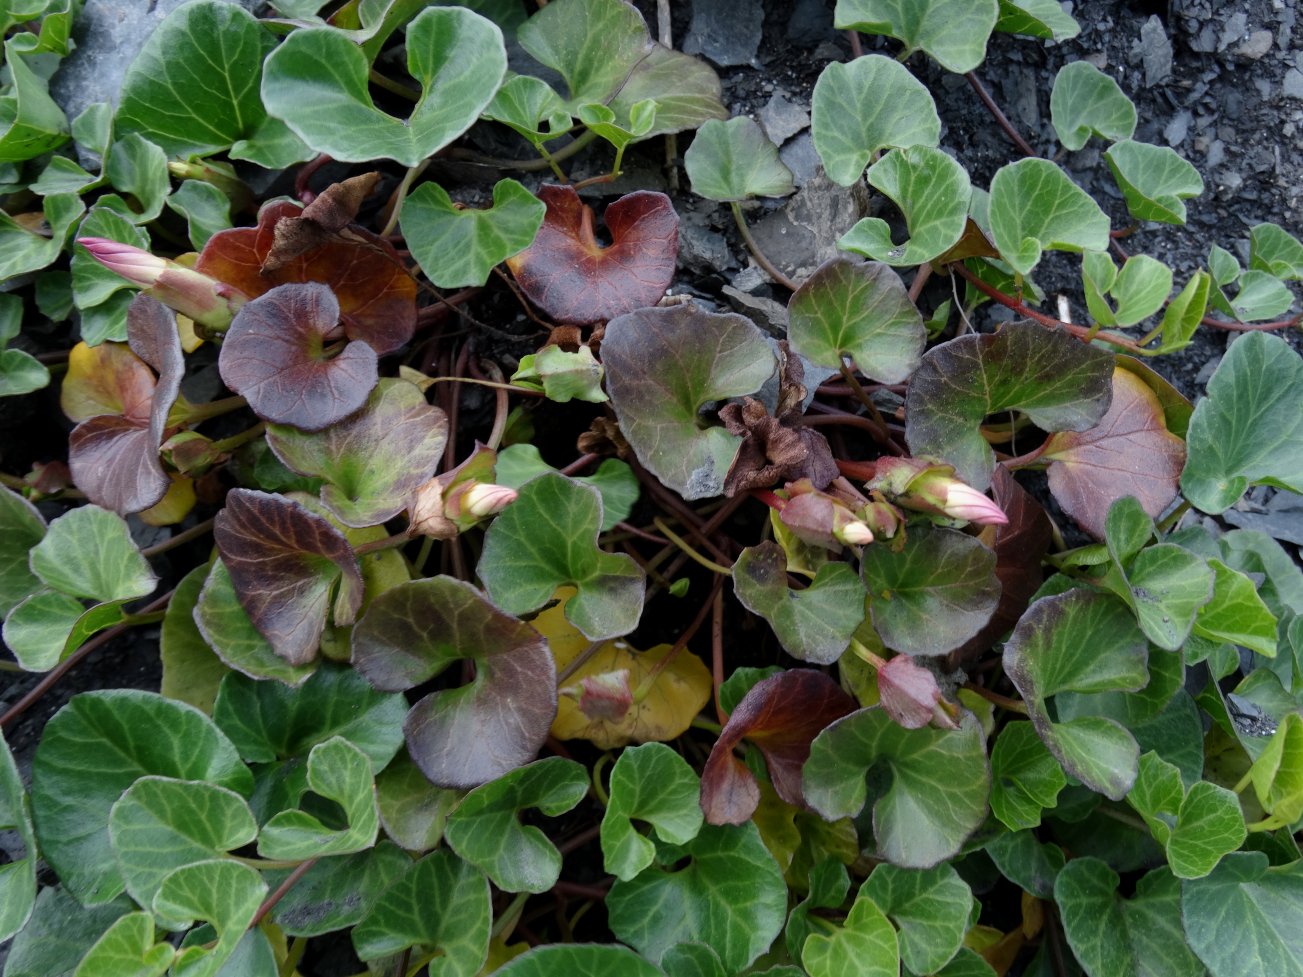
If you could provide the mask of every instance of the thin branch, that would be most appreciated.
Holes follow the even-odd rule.
[[[1275,331],[1289,328],[1299,325],[1303,320],[1303,311],[1288,319],[1264,323],[1251,323],[1237,322],[1231,323],[1205,316],[1199,324],[1226,331]]]
[[[141,554],[147,559],[151,559],[185,543],[201,537],[211,532],[215,521],[215,517],[203,521],[153,546],[142,549]]]
[[[314,856],[299,864],[281,883],[274,891],[270,893],[259,907],[248,928],[255,928],[275,906],[302,878],[318,861]]]
[[[763,253],[752,235],[743,215],[739,203],[735,201],[730,204],[733,215],[740,234],[745,244],[752,256],[769,277],[776,283],[792,291],[798,290],[799,285],[775,267]]]
[[[1022,136],[995,101],[975,71],[968,71],[965,77],[993,118],[1014,144],[1026,156],[1035,158],[1039,155]]]

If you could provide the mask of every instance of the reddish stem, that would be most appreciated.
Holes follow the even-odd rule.
[[[1299,325],[1303,320],[1303,311],[1289,319],[1275,321],[1266,323],[1248,323],[1238,322],[1230,323],[1208,317],[1201,318],[1201,324],[1209,327],[1227,331],[1273,331],[1290,328]]]
[[[295,196],[305,205],[311,203],[317,195],[308,187],[308,182],[317,171],[334,160],[326,154],[321,154],[302,166],[296,175],[294,185]]]
[[[723,650],[723,597],[722,588],[717,585],[712,602],[712,673],[713,695],[717,718],[721,726],[726,725],[729,719],[729,714],[722,706],[720,700],[720,689],[724,681]]]
[[[1000,127],[1023,154],[1028,157],[1035,157],[1039,155],[1021,135],[995,101],[981,80],[974,71],[968,71],[965,77],[991,115]]]
[[[875,462],[842,460],[838,459],[836,464],[843,477],[856,479],[862,481],[867,482],[876,477],[876,467]]]
[[[300,863],[264,901],[259,907],[253,919],[249,925],[249,929],[255,928],[271,910],[302,878],[319,860],[314,857]]]

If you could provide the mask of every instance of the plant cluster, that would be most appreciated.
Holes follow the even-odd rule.
[[[664,296],[676,273],[678,218],[666,194],[636,190],[594,213],[564,167],[579,152],[608,153],[615,178],[631,145],[692,139],[681,161],[694,193],[729,205],[750,248],[743,204],[794,190],[776,148],[750,118],[728,118],[711,68],[654,40],[639,11],[621,0],[436,5],[417,0],[274,0],[275,17],[196,0],[167,17],[128,72],[117,109],[97,103],[69,123],[44,81],[68,46],[76,0],[31,0],[7,8],[0,147],[0,340],[15,341],[28,321],[74,322],[79,341],[65,352],[0,351],[0,394],[29,395],[57,380],[68,451],[0,487],[0,611],[11,668],[47,677],[0,720],[7,727],[59,676],[126,629],[161,622],[162,692],[115,689],[77,694],[45,724],[26,784],[9,752],[0,757],[0,823],[22,841],[0,873],[0,937],[12,939],[4,977],[265,977],[312,973],[322,945],[373,975],[694,977],[872,975],[1278,975],[1303,973],[1303,859],[1293,832],[1303,818],[1303,573],[1272,538],[1212,521],[1255,484],[1303,491],[1303,361],[1275,332],[1303,275],[1303,244],[1275,224],[1254,227],[1242,263],[1218,244],[1188,281],[1117,240],[1149,221],[1181,224],[1201,178],[1174,150],[1133,141],[1137,112],[1115,81],[1086,62],[1069,63],[1053,82],[1053,124],[1065,152],[1099,139],[1134,225],[1120,227],[1053,162],[1028,145],[982,189],[941,142],[937,106],[908,63],[927,57],[974,82],[992,31],[1063,40],[1079,28],[1054,0],[838,0],[837,25],[888,50],[826,65],[813,92],[813,139],[831,181],[867,185],[892,204],[842,237],[843,254],[794,283],[754,253],[790,298],[781,341],[744,318]],[[1187,345],[1199,327],[1240,332],[1195,406],[1147,364]],[[1080,253],[1087,325],[1048,315],[1034,276],[1045,251]],[[504,177],[486,200],[464,176],[513,167],[557,180],[536,191]],[[225,393],[191,399],[186,375],[215,362]],[[261,202],[244,180],[258,169],[294,172]],[[487,136],[538,151],[533,161],[486,157]],[[992,332],[973,327],[992,299],[1019,314]],[[138,522],[179,528],[143,551],[131,535]],[[548,72],[508,71],[508,39]],[[1014,474],[1045,471],[1035,495]]]

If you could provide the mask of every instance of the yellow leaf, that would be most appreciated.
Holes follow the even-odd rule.
[[[163,498],[152,507],[139,513],[141,520],[149,526],[167,526],[176,524],[187,516],[196,503],[196,495],[193,481],[190,477],[175,473],[170,473],[171,484]]]
[[[153,371],[124,343],[106,342],[92,348],[80,341],[70,352],[67,371],[61,388],[60,403],[65,414],[76,423],[101,415],[121,415],[137,420],[148,420],[156,381]]]

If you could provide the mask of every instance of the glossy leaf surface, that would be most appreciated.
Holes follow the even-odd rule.
[[[601,824],[601,842],[605,869],[624,881],[631,880],[655,861],[654,843],[638,831],[633,821],[648,823],[662,842],[679,845],[689,843],[701,829],[703,817],[699,803],[700,781],[688,763],[671,748],[660,743],[648,743],[623,750],[611,770],[608,803]]]
[[[1066,784],[1066,777],[1058,761],[1050,754],[1031,723],[1024,721],[1008,723],[1001,731],[991,752],[992,788],[990,801],[993,814],[1014,832],[1035,827],[1041,823],[1042,812],[1055,806],[1059,793]]]
[[[842,926],[836,928],[830,933],[816,931],[806,941],[800,958],[811,977],[828,977],[853,972],[869,977],[892,977],[900,972],[899,946],[897,934],[891,923],[872,897],[865,884],[860,890],[853,905]]]
[[[315,671],[317,664],[315,660],[295,664],[278,655],[274,647],[259,631],[242,605],[225,564],[218,558],[205,573],[200,592],[194,604],[190,615],[201,642],[206,645],[226,669],[233,669],[254,679],[273,679],[291,686],[299,685]]]

